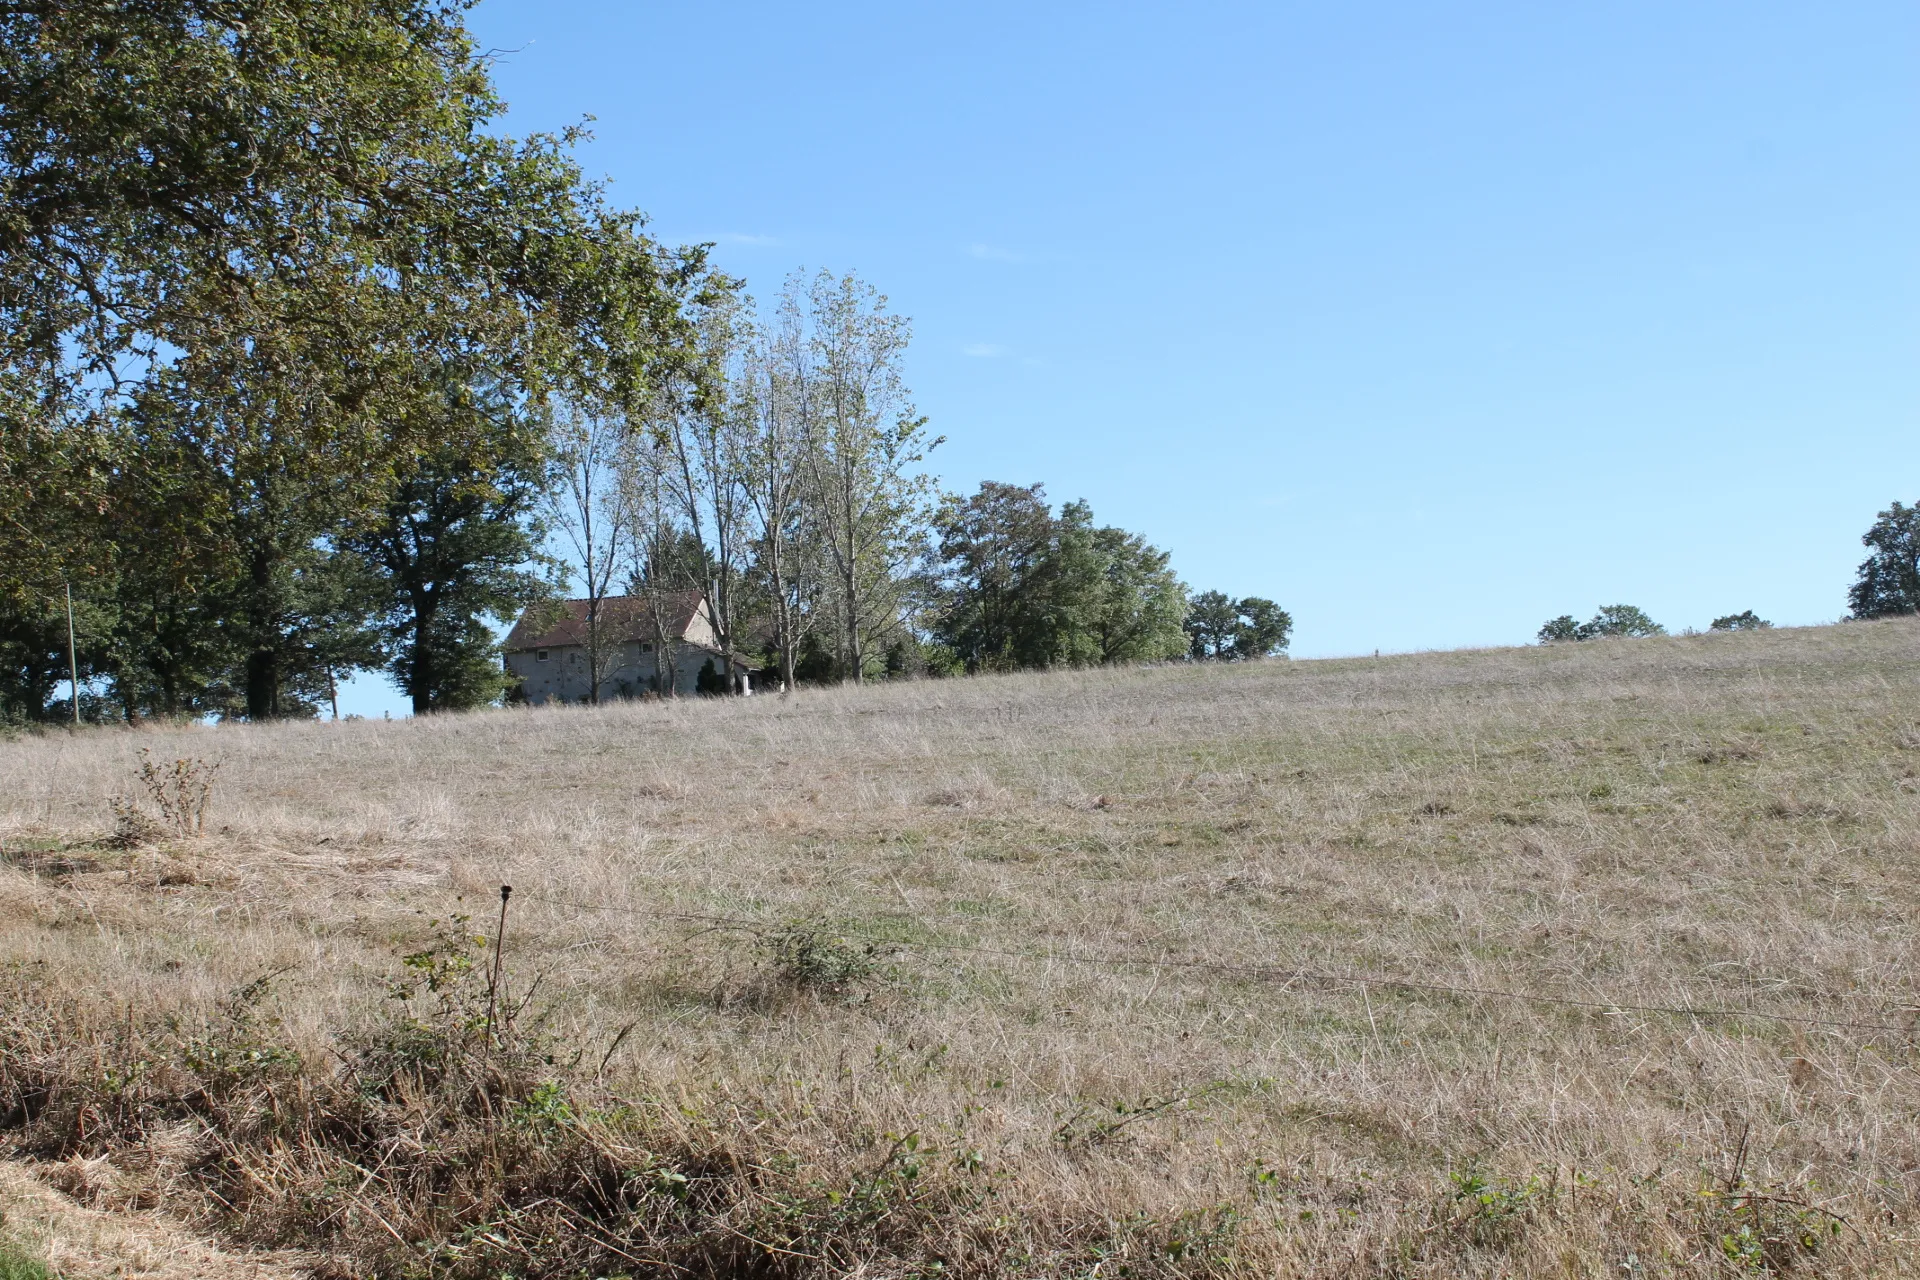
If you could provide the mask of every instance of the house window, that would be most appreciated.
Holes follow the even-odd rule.
[[[545,649],[540,649],[536,651],[536,661],[544,662],[549,660],[549,651]]]
[[[639,647],[641,653],[651,653],[653,649],[652,642],[642,642]]]

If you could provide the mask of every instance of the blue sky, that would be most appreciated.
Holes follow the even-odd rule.
[[[1277,598],[1296,617],[1296,656],[1526,642],[1545,618],[1625,600],[1676,630],[1750,607],[1783,625],[1836,619],[1875,511],[1920,495],[1920,13],[1912,3],[1021,5],[667,5],[555,0],[485,0],[469,16],[521,133],[597,117],[582,160],[667,241],[715,241],[718,260],[766,298],[793,268],[857,270],[916,322],[909,378],[944,445],[933,458],[945,485],[1036,481],[1169,549],[1189,584]],[[350,709],[376,714],[400,701],[363,677]]]

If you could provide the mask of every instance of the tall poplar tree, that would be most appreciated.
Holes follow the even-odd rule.
[[[801,277],[789,278],[769,326],[756,331],[733,387],[741,428],[734,436],[735,462],[746,502],[747,538],[754,552],[753,576],[764,604],[781,689],[793,689],[801,649],[817,623],[824,549],[820,546],[818,509],[810,485],[810,431],[817,385],[813,369],[813,348],[807,332],[807,303]]]
[[[821,543],[825,550],[841,668],[848,682],[864,680],[876,637],[898,630],[904,601],[902,587],[913,562],[923,550],[931,482],[915,469],[942,440],[928,436],[925,419],[916,413],[903,378],[903,359],[910,337],[910,321],[888,310],[887,298],[856,277],[821,272],[808,291],[813,384],[808,398],[806,459]]]

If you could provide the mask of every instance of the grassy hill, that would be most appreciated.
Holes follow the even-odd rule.
[[[431,720],[45,734],[0,741],[0,1120],[49,1180],[101,1206],[162,1204],[237,1241],[310,1251],[324,1274],[641,1275],[664,1261],[695,1275],[1485,1275],[1920,1274],[1920,947],[1920,625],[1897,623],[1371,659],[1046,674],[668,705],[497,712]],[[140,756],[217,762],[202,838],[143,828],[109,801],[142,797]],[[514,886],[490,1038],[488,989],[501,883]]]

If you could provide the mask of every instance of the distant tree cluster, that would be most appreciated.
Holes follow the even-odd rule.
[[[1293,618],[1273,601],[1256,596],[1236,600],[1216,590],[1195,595],[1190,602],[1185,624],[1189,656],[1196,661],[1216,660],[1227,661],[1263,658],[1284,652],[1288,646]]]
[[[1109,526],[1097,526],[1088,503],[1074,501],[1053,514],[1041,487],[988,482],[969,498],[944,498],[936,517],[933,592],[928,620],[937,658],[968,671],[1158,661],[1186,652],[1187,592],[1169,567],[1169,556],[1137,535]]]
[[[1861,540],[1871,553],[1860,565],[1848,594],[1851,616],[1857,620],[1920,614],[1920,502],[1908,507],[1897,500],[1881,512]],[[1648,636],[1666,633],[1641,610],[1629,605],[1604,606],[1590,621],[1579,622],[1569,614],[1547,621],[1536,635],[1540,643],[1580,641],[1612,636]],[[1767,630],[1774,625],[1750,609],[1713,618],[1708,630],[1715,632]]]
[[[1563,615],[1544,624],[1537,634],[1538,641],[1543,644],[1620,637],[1630,638],[1664,635],[1668,632],[1638,607],[1621,604],[1602,607],[1592,619],[1579,623],[1570,615]],[[1769,629],[1773,624],[1749,609],[1739,613],[1717,617],[1710,623],[1710,631],[1721,632]],[[1689,630],[1682,634],[1697,634]]]
[[[737,290],[711,296],[690,313],[696,360],[655,383],[647,400],[634,408],[599,402],[562,405],[553,417],[551,450],[559,480],[545,509],[585,587],[590,700],[598,697],[597,673],[618,655],[601,620],[603,600],[619,593],[655,604],[655,652],[672,663],[665,605],[691,591],[702,596],[721,650],[763,668],[776,686],[1164,660],[1189,653],[1187,590],[1170,569],[1168,555],[1136,534],[1097,523],[1087,502],[1068,503],[1056,513],[1041,486],[987,482],[970,496],[940,493],[918,466],[939,443],[914,408],[901,371],[911,328],[873,288],[853,276],[789,277],[768,318]],[[1287,622],[1270,602],[1248,601],[1259,622],[1237,647],[1196,656],[1235,657],[1284,649]]]
[[[929,667],[974,671],[1161,661],[1183,657],[1196,661],[1234,661],[1285,653],[1292,625],[1291,617],[1271,600],[1255,597],[1236,600],[1216,590],[1191,595],[1169,567],[1169,555],[1122,529],[1097,525],[1086,501],[1069,502],[1054,515],[1041,485],[1021,486],[990,482],[970,497],[946,496],[938,510],[929,613]]]
[[[1577,622],[1572,615],[1563,615],[1544,624],[1536,636],[1541,643],[1581,641],[1612,637],[1647,637],[1667,634],[1665,628],[1655,622],[1640,608],[1625,604],[1605,605],[1587,622]]]

